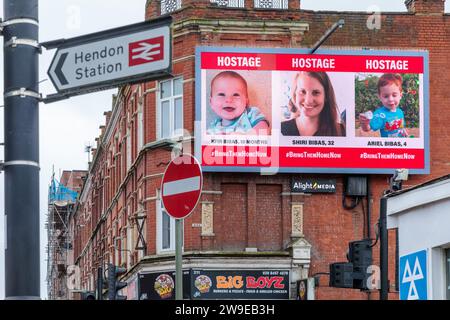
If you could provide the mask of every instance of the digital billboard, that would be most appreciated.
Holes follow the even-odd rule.
[[[319,50],[312,54],[304,49],[277,49],[210,47],[196,47],[196,96],[195,153],[205,171],[226,172],[230,171],[251,172],[390,173],[399,168],[409,169],[410,173],[425,174],[429,172],[428,111],[428,51],[334,50]]]

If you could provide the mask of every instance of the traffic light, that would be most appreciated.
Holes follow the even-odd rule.
[[[347,263],[336,263],[330,264],[330,287],[347,288],[353,288],[353,267],[352,263]]]
[[[365,240],[354,241],[349,243],[348,262],[334,263],[330,265],[330,287],[347,288],[355,288],[363,290],[368,289],[367,284],[367,280],[370,275],[367,271],[368,267],[372,264],[372,254],[371,239],[363,239]]]
[[[126,268],[117,267],[112,264],[108,264],[108,299],[111,300],[126,300],[126,296],[120,295],[117,292],[127,286],[127,283],[119,280],[119,277],[127,271]]]
[[[353,264],[353,288],[367,289],[367,279],[371,275],[367,273],[367,269],[372,263],[372,256],[371,239],[365,239],[359,241],[349,242],[349,252],[348,257],[349,261]]]

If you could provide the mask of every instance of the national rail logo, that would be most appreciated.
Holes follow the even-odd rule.
[[[163,60],[164,56],[164,36],[159,36],[159,37],[133,42],[129,44],[129,66],[133,66],[161,60]]]

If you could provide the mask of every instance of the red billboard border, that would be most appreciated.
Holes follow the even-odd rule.
[[[249,172],[272,173],[326,173],[391,174],[400,167],[382,168],[355,168],[347,167],[343,168],[331,167],[291,167],[267,166],[211,165],[204,165],[201,126],[202,117],[201,108],[201,73],[202,67],[214,67],[210,61],[206,64],[202,64],[202,54],[219,53],[223,56],[246,56],[261,57],[259,62],[255,59],[246,61],[246,65],[240,61],[227,61],[228,66],[221,65],[219,69],[242,70],[261,70],[264,58],[273,55],[303,56],[306,58],[335,57],[354,57],[359,61],[361,56],[369,56],[375,59],[390,57],[392,61],[405,61],[406,57],[410,58],[407,66],[413,65],[413,69],[403,70],[394,70],[398,73],[423,73],[423,113],[424,117],[423,124],[424,128],[423,145],[423,168],[409,168],[411,174],[430,174],[429,139],[429,56],[426,50],[409,51],[397,50],[327,50],[318,50],[311,56],[308,49],[266,48],[209,47],[196,47],[196,53],[196,95],[195,154],[202,166],[202,170],[206,172]],[[358,71],[347,71],[350,72],[394,72],[390,69],[380,70],[367,69]],[[287,69],[272,60],[269,65],[276,66],[281,70]],[[326,68],[314,68],[314,71],[328,71]],[[418,60],[423,62],[422,68],[417,65]],[[301,67],[295,70],[302,71]],[[329,71],[337,71],[334,69]]]

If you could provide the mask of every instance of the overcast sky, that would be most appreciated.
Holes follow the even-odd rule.
[[[53,167],[58,178],[61,170],[87,169],[88,156],[84,151],[85,144],[89,143],[93,144],[100,132],[99,126],[104,123],[103,112],[111,109],[111,96],[117,90],[109,90],[101,92],[80,96],[50,104],[40,104],[40,199],[41,233],[41,296],[44,300],[47,296],[46,280],[46,252],[45,248],[47,235],[44,226],[46,221],[48,189]],[[40,42],[64,38],[69,38],[138,22],[143,21],[144,17],[145,0],[48,0],[39,0]],[[0,183],[0,299],[4,299],[4,243],[3,224],[4,204],[3,200],[4,194],[3,174],[0,174]],[[44,49],[40,59],[40,80],[47,79],[47,70],[56,50],[48,51]],[[41,84],[40,91],[44,96],[56,92],[51,83],[48,79]],[[3,108],[0,108],[0,141],[3,141]],[[0,148],[0,159],[4,159],[2,146]],[[3,5],[1,5],[1,17],[3,17]],[[1,86],[3,89],[3,77],[1,77]],[[1,52],[1,60],[3,64],[3,53]],[[4,70],[2,64],[0,70]]]
[[[41,293],[42,300],[47,298],[46,277],[46,232],[44,225],[46,221],[48,189],[53,168],[58,178],[61,170],[87,169],[88,156],[84,151],[85,145],[89,143],[93,144],[100,132],[98,127],[104,123],[103,112],[111,109],[111,97],[115,90],[110,90],[99,93],[93,93],[50,104],[40,104],[40,203],[41,225]],[[63,38],[69,38],[142,21],[144,17],[145,0],[39,0],[40,38],[41,42]],[[405,11],[404,0],[385,0],[381,1],[365,0],[342,0],[338,1],[302,0],[302,8],[314,10],[397,11]],[[4,298],[4,192],[3,174],[0,174],[0,299]],[[44,51],[40,58],[40,80],[47,80],[47,70],[55,51]],[[44,81],[41,85],[40,91],[44,96],[55,91],[50,81]],[[0,142],[3,142],[3,108],[0,108]],[[3,54],[0,52],[0,70],[3,70]],[[4,160],[3,147],[0,146],[0,160]],[[3,89],[3,77],[0,75],[0,85]],[[0,17],[3,17],[3,7],[1,4]],[[1,96],[0,105],[4,105]]]

